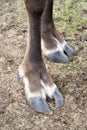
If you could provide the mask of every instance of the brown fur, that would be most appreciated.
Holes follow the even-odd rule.
[[[53,0],[24,0],[28,15],[29,29],[29,42],[27,43],[27,47],[24,59],[22,63],[22,65],[24,72],[25,78],[26,76],[29,81],[30,87],[30,89],[32,92],[39,91],[42,87],[40,83],[40,79],[41,79],[47,84],[49,84],[49,86],[52,86],[53,83],[50,77],[47,72],[42,58],[41,47],[41,31],[42,33],[42,37],[46,39],[47,43],[46,42],[46,47],[50,49],[55,48],[56,48],[56,44],[50,36],[51,34],[56,35],[55,30],[53,29],[55,29],[52,16]],[[42,17],[42,23],[41,21],[41,15]],[[50,42],[54,44],[52,44],[48,43]],[[43,17],[42,14],[42,12],[43,13]],[[44,11],[44,14],[43,12]],[[41,25],[42,24],[42,27]]]

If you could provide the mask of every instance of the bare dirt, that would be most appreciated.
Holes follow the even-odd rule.
[[[75,34],[74,37],[70,37],[66,36],[66,40],[75,48],[76,52],[76,56],[75,56],[73,61],[69,63],[65,64],[55,64],[44,59],[48,66],[48,70],[54,81],[57,85],[63,94],[64,96],[65,102],[63,107],[59,108],[55,108],[54,105],[54,101],[50,99],[46,99],[51,109],[50,113],[46,114],[37,113],[29,107],[26,101],[25,95],[24,92],[24,87],[22,81],[18,83],[16,79],[17,79],[18,66],[19,66],[23,58],[26,46],[27,35],[26,12],[24,8],[23,1],[19,0],[12,1],[8,0],[0,0],[0,130],[87,130],[87,25],[83,25],[76,29],[80,30],[79,31],[78,34]]]

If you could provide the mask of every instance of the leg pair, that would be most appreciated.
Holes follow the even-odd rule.
[[[44,113],[50,111],[50,109],[46,101],[46,95],[47,95],[55,100],[55,106],[58,107],[63,105],[63,99],[62,95],[55,84],[54,83],[51,78],[48,74],[44,63],[42,57],[41,49],[42,47],[42,52],[51,60],[57,62],[67,62],[69,58],[73,56],[73,49],[68,45],[66,43],[60,36],[56,31],[53,21],[52,16],[53,0],[24,0],[25,2],[26,7],[28,15],[28,24],[29,22],[28,31],[29,31],[28,36],[29,39],[27,43],[27,46],[24,58],[22,63],[19,68],[19,73],[20,77],[23,77],[23,79],[25,87],[25,92],[26,98],[30,106],[35,110],[39,112],[43,112]]]

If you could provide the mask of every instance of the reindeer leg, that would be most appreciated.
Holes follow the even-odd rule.
[[[57,31],[56,30],[53,20],[52,13],[53,15],[53,0],[46,0],[46,4],[44,12],[42,18],[41,28],[42,36],[42,40],[41,44],[43,53],[47,58],[48,56],[48,59],[54,62],[64,63],[69,61],[74,56],[74,52],[73,48],[68,45],[61,34]]]
[[[41,17],[45,4],[45,0],[24,0],[25,2],[26,7],[28,15],[29,29],[29,37],[28,35],[29,40],[27,44],[27,48],[25,54],[25,56],[22,63],[19,68],[19,73],[23,78],[23,79],[25,86],[25,92],[26,98],[29,104],[32,108],[38,112],[42,112],[44,113],[50,111],[50,110],[47,103],[46,102],[46,96],[45,91],[42,86],[40,81],[40,75],[43,63],[41,51],[41,35],[40,31],[41,25]]]

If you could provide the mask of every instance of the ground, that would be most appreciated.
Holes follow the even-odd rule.
[[[82,2],[75,0],[66,0],[68,1],[63,0],[59,1],[55,0],[54,9],[54,18],[57,29],[59,29],[64,34],[65,38],[70,45],[75,49],[76,54],[72,62],[64,64],[55,64],[51,62],[44,58],[44,60],[48,66],[48,71],[64,96],[65,101],[63,107],[59,108],[54,108],[54,102],[50,99],[46,99],[51,109],[50,113],[46,114],[37,113],[29,107],[26,101],[24,90],[24,86],[21,79],[21,82],[17,82],[18,65],[19,66],[23,58],[26,46],[27,37],[27,33],[26,14],[25,8],[22,0],[17,0],[13,1],[7,0],[0,0],[0,130],[87,130],[87,4],[86,0]]]

